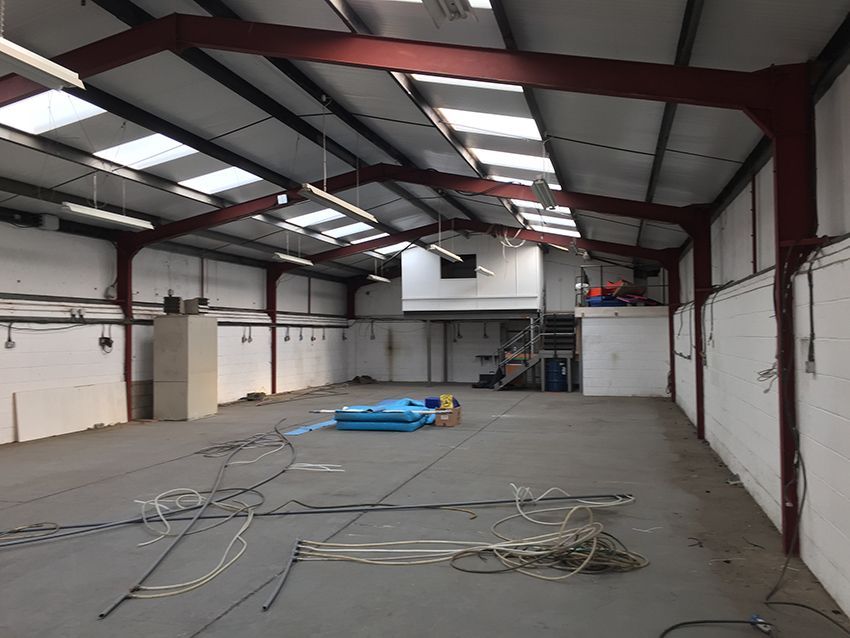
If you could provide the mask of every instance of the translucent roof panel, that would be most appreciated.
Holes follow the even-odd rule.
[[[285,220],[300,227],[307,227],[317,225],[344,217],[344,215],[331,209],[322,209],[322,210],[301,215]]]
[[[363,222],[358,222],[325,231],[323,233],[334,238],[338,238],[374,229],[370,225]]]
[[[576,230],[570,230],[548,226],[535,225],[531,225],[532,229],[539,232],[546,233],[575,237],[581,237],[580,233]]]
[[[497,83],[441,76],[420,74],[412,74],[413,78],[418,81],[427,83],[442,84],[475,88],[498,90],[512,92],[523,92],[523,87],[518,85]]]
[[[180,185],[195,189],[208,194],[213,194],[262,180],[261,178],[248,172],[236,167],[230,167],[179,182]]]
[[[377,249],[376,248],[376,252],[380,253],[385,255],[395,253],[407,248],[412,244],[409,242],[400,242],[392,245]]]
[[[560,217],[545,215],[534,213],[522,213],[521,216],[532,224],[545,225],[550,225],[548,224],[563,226],[576,227],[576,222],[572,219],[564,217]]]
[[[499,136],[530,140],[542,140],[536,124],[532,118],[520,117],[447,108],[437,109],[442,117],[457,131]]]
[[[50,90],[0,108],[0,123],[33,134],[39,134],[87,119],[105,112],[97,106],[58,90]]]
[[[480,162],[486,164],[533,171],[539,171],[545,173],[554,173],[554,168],[551,161],[548,157],[521,154],[477,148],[471,148],[470,150]]]
[[[154,134],[93,153],[97,156],[135,169],[142,169],[184,157],[196,153],[196,150],[160,134]]]
[[[351,244],[358,244],[382,238],[388,236],[388,233],[383,232],[373,235],[361,238],[354,240],[352,240]],[[381,249],[377,249],[380,251]]]
[[[510,199],[511,203],[520,208],[529,208],[541,210],[543,209],[543,205],[538,202],[526,200]],[[561,206],[557,206],[553,209],[545,209],[565,214],[573,214],[570,208]]]

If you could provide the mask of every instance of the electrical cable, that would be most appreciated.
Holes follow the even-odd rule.
[[[460,540],[426,539],[354,544],[301,540],[297,549],[296,561],[345,561],[374,565],[422,565],[446,563],[458,570],[472,573],[489,574],[515,571],[541,580],[560,581],[579,573],[603,573],[613,571],[629,571],[647,566],[648,560],[639,554],[629,551],[619,540],[603,531],[602,524],[593,520],[592,509],[617,506],[633,502],[633,497],[626,496],[612,500],[572,497],[558,488],[552,488],[535,498],[530,489],[510,484],[514,490],[514,502],[517,512],[496,522],[490,529],[500,541],[493,543]],[[512,538],[495,531],[498,526],[517,517],[538,525],[558,526],[559,531],[522,538]],[[548,521],[534,517],[523,508],[523,504],[534,505],[548,498],[574,498],[580,505],[541,509],[534,513],[564,513],[562,521]],[[458,563],[462,560],[474,556],[484,560],[493,556],[503,565],[500,569],[475,569]],[[587,521],[576,526],[569,525],[576,515],[586,515]],[[552,492],[560,493],[562,497],[549,497]],[[555,573],[544,573],[549,568]]]
[[[715,620],[702,620],[686,621],[674,624],[664,630],[659,636],[659,638],[664,638],[674,631],[686,627],[712,625],[747,625],[753,627],[763,626],[769,629],[764,633],[768,633],[774,629],[774,625],[761,619],[757,620],[753,619],[747,620],[734,620],[719,619]]]

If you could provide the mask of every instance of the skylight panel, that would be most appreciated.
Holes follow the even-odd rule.
[[[321,209],[323,210],[300,215],[286,220],[288,222],[303,228],[317,225],[345,217],[342,214],[331,209]]]
[[[381,233],[350,241],[353,244],[358,244],[382,238],[388,236],[388,233],[383,232],[385,233]]]
[[[472,88],[476,88],[512,92],[523,92],[523,87],[519,85],[498,83],[441,76],[420,74],[412,74],[413,79],[420,82],[459,86]]]
[[[135,169],[142,169],[174,160],[196,153],[196,150],[160,134],[154,134],[93,153],[99,157]]]
[[[235,188],[261,180],[262,178],[236,167],[230,167],[210,173],[192,178],[179,182],[180,185],[195,189],[208,194],[212,194]]]
[[[437,109],[442,116],[456,131],[476,133],[531,140],[542,140],[535,121],[531,118],[511,116],[446,108]]]
[[[529,186],[532,184],[532,180],[522,179],[511,177],[491,175],[488,179],[505,183],[514,183]],[[560,184],[548,182],[550,189],[555,190],[562,190]]]
[[[554,173],[554,168],[551,161],[546,157],[520,154],[476,148],[471,148],[470,151],[484,164],[501,166],[509,168],[514,168],[545,173]]]
[[[470,0],[470,5],[473,9],[477,8],[488,9],[492,8],[489,0]],[[399,2],[412,3],[421,4],[421,0],[393,0]]]
[[[396,244],[376,249],[376,253],[377,252],[384,255],[398,252],[407,248],[412,244],[409,242],[401,242]]]
[[[543,210],[543,206],[540,202],[526,200],[510,199],[511,203],[520,208],[531,208],[541,210]],[[570,215],[573,213],[569,207],[557,206],[553,209],[545,209],[547,210]]]
[[[363,222],[357,222],[337,228],[325,231],[324,234],[334,238],[338,238],[374,229],[370,225]]]
[[[576,227],[576,223],[573,219],[562,217],[558,217],[533,213],[522,213],[522,217],[533,224],[546,225],[550,224],[555,225],[572,227]]]
[[[81,121],[105,112],[104,110],[90,103],[58,90],[50,90],[16,102],[0,108],[0,123],[33,134],[40,134],[77,122]]]
[[[580,233],[576,230],[571,230],[559,228],[549,226],[533,225],[532,223],[531,227],[533,230],[544,233],[556,234],[561,235],[573,237],[581,237]]]

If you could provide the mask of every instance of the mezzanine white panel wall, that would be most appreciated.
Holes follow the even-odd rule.
[[[824,249],[821,257],[814,262],[812,291],[815,338],[815,373],[806,373],[804,363],[808,355],[810,294],[806,274],[798,275],[795,288],[798,345],[797,356],[798,417],[801,439],[801,449],[808,476],[808,493],[801,526],[801,551],[803,559],[845,610],[850,610],[850,399],[850,261],[850,239]]]
[[[706,438],[733,473],[738,474],[746,488],[778,528],[781,520],[779,467],[778,402],[775,385],[770,380],[759,381],[759,373],[773,365],[776,348],[776,331],[773,313],[772,284],[773,271],[769,271],[714,293],[706,303],[703,314],[706,364],[704,372]]]

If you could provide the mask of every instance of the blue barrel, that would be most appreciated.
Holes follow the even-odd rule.
[[[567,390],[566,359],[558,358],[548,358],[545,364],[545,390],[551,392],[564,392]]]

